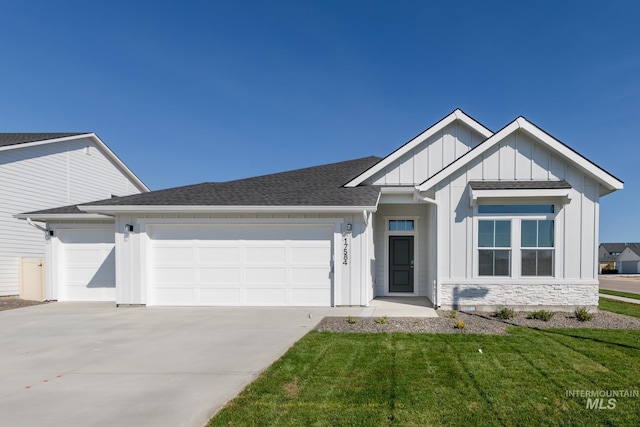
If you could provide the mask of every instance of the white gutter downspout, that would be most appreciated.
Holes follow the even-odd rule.
[[[29,225],[40,230],[44,232],[46,237],[50,236],[49,235],[50,230],[47,229],[39,225],[34,223],[31,219],[32,218],[27,217],[26,220]]]
[[[439,300],[440,302],[440,261],[441,257],[439,253],[440,247],[440,234],[438,229],[440,222],[440,204],[437,200],[421,195],[420,192],[419,187],[414,187],[414,200],[432,204],[435,206],[436,212],[435,230],[436,238],[436,277],[433,289],[433,295],[432,293],[434,308],[440,308]]]

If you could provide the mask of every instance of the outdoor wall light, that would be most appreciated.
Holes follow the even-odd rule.
[[[352,230],[352,225],[351,223],[347,223],[346,226],[346,230],[347,232],[351,232]]]
[[[131,224],[126,224],[125,227],[125,231],[128,232],[133,232],[134,230],[134,226]]]
[[[48,237],[54,236],[54,230],[50,229],[45,229],[45,232],[46,236],[50,236]]]

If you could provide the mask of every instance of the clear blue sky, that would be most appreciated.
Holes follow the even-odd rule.
[[[0,9],[1,89],[0,132],[95,131],[152,190],[207,181],[222,181],[374,155],[384,156],[457,107],[495,131],[521,114],[625,182],[625,189],[601,199],[601,241],[640,241],[639,209],[640,205],[640,2],[634,1],[299,1],[32,1],[1,2]]]

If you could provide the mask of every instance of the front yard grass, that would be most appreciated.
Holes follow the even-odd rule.
[[[610,311],[616,313],[640,318],[640,304],[633,303],[622,301],[606,298],[599,298],[598,309],[603,310]]]
[[[211,422],[211,426],[233,425],[324,426],[437,426],[441,425],[508,426],[535,425],[637,425],[640,409],[640,397],[617,398],[612,409],[587,409],[588,397],[566,393],[576,391],[595,392],[617,390],[640,391],[640,330],[540,329],[509,328],[511,336],[460,334],[419,334],[399,333],[355,334],[311,331],[223,409]],[[603,408],[609,404],[608,397],[604,397]]]
[[[600,289],[598,293],[624,297],[640,300],[640,294],[626,292],[611,290],[604,289]]]

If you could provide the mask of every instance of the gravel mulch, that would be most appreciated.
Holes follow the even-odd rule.
[[[35,305],[43,304],[45,302],[26,300],[17,298],[9,297],[0,297],[0,311],[7,310]]]
[[[418,318],[400,317],[386,318],[386,323],[380,323],[382,318],[366,317],[353,317],[354,323],[349,323],[347,317],[324,317],[316,327],[317,331],[351,332],[403,332],[426,333],[462,333],[508,335],[505,327],[512,326],[519,326],[539,328],[584,328],[607,329],[640,329],[640,318],[627,316],[605,311],[601,311],[595,314],[592,320],[583,322],[577,320],[572,312],[556,312],[551,320],[546,322],[541,320],[527,319],[528,312],[518,312],[515,317],[505,321],[500,320],[492,316],[492,313],[472,313],[456,312],[456,319],[450,318],[450,311],[437,310],[438,318]],[[458,329],[455,324],[459,321],[464,322],[464,329]]]

